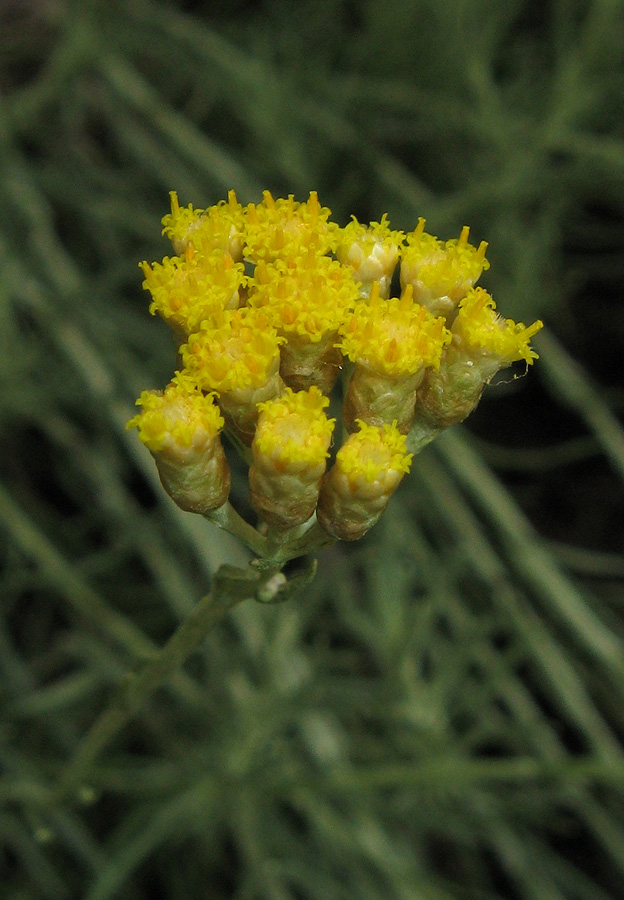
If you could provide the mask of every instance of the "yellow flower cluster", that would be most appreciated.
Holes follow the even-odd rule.
[[[358,432],[350,434],[336,455],[336,460],[322,484],[317,511],[318,519],[324,529],[335,538],[343,540],[355,540],[361,537],[377,522],[404,475],[409,471],[413,455],[407,452],[405,435],[400,433],[395,423],[379,427],[369,425],[357,419]]]
[[[348,269],[344,268],[338,261],[325,255],[320,255],[311,248],[300,253],[276,260],[270,264],[260,263],[256,267],[248,298],[250,306],[263,309],[274,325],[284,337],[298,337],[307,342],[316,343],[329,333],[336,335],[347,314],[353,309],[360,297],[358,286]]]
[[[226,200],[206,209],[180,206],[176,193],[171,192],[171,212],[163,218],[163,233],[171,240],[175,254],[155,263],[142,262],[143,286],[151,295],[150,311],[166,320],[176,337],[181,369],[164,392],[144,392],[138,401],[142,411],[130,421],[154,456],[165,488],[182,507],[204,512],[226,501],[230,477],[218,434],[223,427],[249,466],[250,501],[264,526],[281,534],[304,525],[314,514],[326,535],[349,540],[359,537],[375,523],[413,459],[409,448],[420,447],[444,427],[463,418],[477,403],[482,389],[496,371],[518,359],[530,364],[537,355],[528,344],[542,323],[527,327],[499,317],[489,293],[473,286],[487,266],[485,241],[472,247],[467,226],[457,239],[444,242],[424,231],[424,218],[410,234],[392,229],[385,213],[378,222],[337,225],[314,191],[304,203],[289,197],[276,199],[266,190],[261,202],[242,206],[232,190]],[[330,447],[335,421],[326,414],[331,399],[342,408],[343,442],[331,463]],[[391,295],[396,266],[401,287],[398,297]],[[202,452],[216,463],[197,468]]]
[[[406,437],[399,432],[395,423],[377,428],[358,419],[359,432],[350,435],[346,442],[338,451],[336,456],[337,470],[343,475],[351,493],[356,492],[380,483],[391,473],[406,474],[409,470],[413,454],[408,454],[406,448]]]
[[[242,260],[242,235],[245,217],[245,213],[233,190],[229,192],[227,202],[223,201],[205,210],[195,209],[190,205],[185,208],[180,208],[176,192],[170,192],[171,212],[162,219],[163,234],[169,237],[176,253],[181,256],[189,245],[203,255],[209,255],[212,250],[219,249],[228,253],[235,260]]]

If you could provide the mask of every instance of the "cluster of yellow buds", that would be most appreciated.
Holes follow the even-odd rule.
[[[457,239],[444,242],[425,232],[422,218],[411,234],[391,229],[385,214],[378,223],[337,225],[313,191],[306,202],[275,198],[266,190],[260,203],[242,206],[232,190],[226,200],[206,210],[180,206],[175,192],[171,192],[171,212],[163,220],[163,231],[171,240],[175,254],[159,262],[141,264],[153,314],[159,314],[172,329],[178,348],[178,369],[165,391],[144,391],[138,401],[141,411],[129,421],[154,456],[163,486],[181,508],[203,514],[242,537],[257,553],[282,562],[332,540],[357,540],[377,522],[417,451],[445,428],[464,419],[478,403],[483,388],[498,370],[520,359],[531,365],[536,355],[529,342],[542,325],[539,321],[528,327],[500,318],[490,295],[475,284],[488,265],[485,242],[471,246],[467,226]],[[235,513],[229,501],[230,477],[221,431],[249,467],[249,503],[259,518],[255,529]]]

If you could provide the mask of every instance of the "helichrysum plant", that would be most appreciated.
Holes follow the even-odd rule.
[[[316,551],[338,541],[358,541],[377,523],[418,452],[446,428],[465,419],[478,403],[483,389],[498,371],[521,359],[529,366],[537,356],[529,342],[541,327],[539,320],[528,327],[500,317],[490,294],[476,283],[488,265],[485,242],[472,247],[467,226],[456,239],[443,242],[425,232],[422,218],[412,233],[392,230],[385,214],[378,223],[337,225],[313,191],[306,202],[273,198],[267,190],[260,203],[241,206],[232,190],[227,200],[205,210],[180,206],[175,192],[162,225],[174,252],[160,262],[140,263],[153,314],[160,315],[170,327],[177,346],[177,367],[164,390],[144,390],[138,400],[139,412],[128,422],[154,457],[163,488],[182,510],[202,515],[244,542],[254,556],[248,569],[224,565],[215,573],[211,589],[153,658],[119,685],[117,697],[86,732],[55,793],[57,800],[76,793],[99,753],[153,691],[179,667],[208,632],[235,605],[246,598],[268,603],[285,600],[314,577]],[[248,498],[230,498],[230,466],[238,453],[247,470]],[[286,562],[302,557],[308,564],[285,570]],[[253,510],[253,523],[234,507]]]
[[[177,369],[166,389],[145,391],[137,401],[141,411],[129,421],[154,457],[164,489],[182,509],[201,514],[239,537],[253,552],[260,599],[282,599],[288,592],[284,563],[339,540],[358,540],[377,522],[418,452],[446,428],[465,419],[478,403],[483,389],[499,370],[521,359],[531,365],[536,356],[529,343],[541,326],[539,320],[528,327],[500,317],[491,296],[475,283],[489,266],[485,242],[472,246],[467,225],[457,239],[442,241],[427,232],[422,217],[411,234],[392,229],[385,213],[378,222],[337,224],[313,191],[306,202],[275,198],[266,190],[260,203],[241,206],[232,190],[227,200],[205,210],[180,206],[175,192],[171,192],[171,212],[163,218],[163,232],[172,241],[173,253],[161,262],[142,262],[143,286],[151,295],[150,311],[167,321],[178,345]],[[228,454],[240,453],[248,469],[249,503],[257,518],[253,524],[240,516],[231,501]]]

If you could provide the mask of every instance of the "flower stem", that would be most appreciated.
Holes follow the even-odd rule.
[[[228,501],[220,507],[205,514],[205,518],[217,525],[222,529],[243,541],[256,556],[262,557],[266,555],[266,538],[238,514]]]
[[[223,565],[215,575],[212,590],[195,607],[189,616],[161,649],[136,672],[129,672],[119,685],[116,695],[110,704],[99,716],[80,742],[59,783],[52,794],[52,802],[58,803],[80,792],[97,757],[138,711],[158,686],[167,680],[207,635],[224,617],[230,609],[240,602],[255,596],[259,574]]]

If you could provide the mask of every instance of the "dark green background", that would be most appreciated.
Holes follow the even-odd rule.
[[[616,0],[474,0],[158,3],[148,0],[5,0],[0,6],[0,737],[0,890],[3,900],[204,900],[617,900],[624,882],[623,613],[624,341],[624,5]],[[542,357],[526,377],[493,385],[470,420],[421,454],[381,522],[362,543],[321,553],[316,581],[299,600],[271,609],[248,603],[234,611],[184,667],[189,678],[159,691],[99,760],[76,799],[51,810],[41,800],[121,677],[165,641],[207,589],[219,563],[244,563],[243,549],[204,522],[178,513],[156,483],[151,458],[123,426],[141,389],[165,385],[175,361],[165,325],[149,317],[137,262],[167,253],[159,228],[171,188],[200,208],[224,198],[231,187],[243,202],[260,199],[263,188],[304,199],[313,188],[341,223],[389,214],[393,227],[410,230],[422,214],[431,232],[448,239],[469,223],[473,241],[488,240],[491,268],[482,279],[503,314],[528,322],[539,316],[548,326],[535,344]],[[244,472],[236,471],[235,490],[244,497]]]

